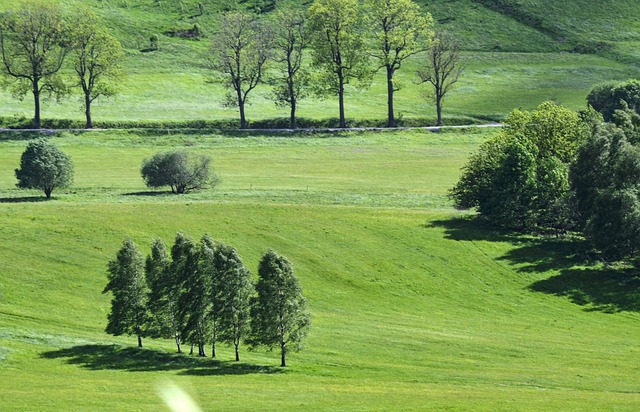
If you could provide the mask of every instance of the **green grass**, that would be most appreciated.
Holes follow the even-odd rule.
[[[77,183],[48,202],[36,202],[39,193],[14,189],[11,174],[27,141],[4,136],[0,143],[0,349],[0,410],[162,410],[158,389],[172,382],[188,391],[206,410],[500,410],[635,410],[640,399],[640,381],[636,362],[638,333],[637,277],[590,265],[580,242],[499,234],[451,208],[445,196],[467,156],[492,132],[460,133],[393,132],[332,135],[258,136],[142,136],[106,133],[57,136],[52,140],[75,159]],[[106,281],[106,262],[114,257],[124,236],[132,236],[145,253],[156,235],[170,243],[178,230],[197,238],[205,233],[236,246],[254,273],[260,256],[268,248],[274,248],[292,260],[312,313],[313,327],[303,352],[291,355],[288,370],[277,369],[278,353],[241,351],[242,363],[234,363],[232,348],[221,348],[219,360],[174,356],[171,342],[147,340],[145,350],[135,350],[135,337],[114,338],[103,333],[110,299],[101,293]],[[177,196],[148,193],[138,174],[139,161],[152,152],[169,147],[181,147],[211,154],[223,182],[216,190]],[[418,195],[435,201],[425,207]]]

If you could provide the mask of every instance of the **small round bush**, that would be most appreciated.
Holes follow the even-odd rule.
[[[47,199],[51,199],[51,194],[54,189],[67,187],[72,183],[74,170],[73,164],[69,156],[67,155],[51,143],[44,139],[39,139],[28,144],[26,149],[21,156],[20,168],[15,170],[15,175],[18,180],[17,187],[28,189],[39,189],[44,191]]]
[[[219,179],[211,174],[211,159],[209,156],[190,153],[185,151],[171,151],[156,154],[150,158],[144,160],[142,165],[141,172],[143,178],[147,186],[151,188],[157,188],[167,186],[171,188],[172,193],[181,194],[192,190],[215,186]]]

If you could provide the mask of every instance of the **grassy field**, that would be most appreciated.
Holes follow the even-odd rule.
[[[466,158],[491,131],[464,133],[409,132],[279,136],[143,136],[107,133],[57,136],[52,140],[75,159],[77,184],[42,203],[40,193],[13,189],[12,172],[27,141],[5,137],[0,142],[0,242],[0,377],[5,383],[0,391],[0,410],[162,410],[159,392],[174,384],[189,392],[205,410],[531,410],[636,410],[640,399],[638,331],[637,278],[589,264],[580,245],[569,240],[511,236],[497,233],[451,208],[445,196]],[[313,328],[303,352],[291,356],[288,370],[277,369],[278,353],[242,350],[240,363],[232,362],[232,348],[222,349],[218,360],[173,355],[172,342],[147,340],[145,350],[135,350],[135,338],[114,338],[103,333],[110,300],[101,293],[106,281],[106,262],[114,256],[125,236],[132,236],[145,253],[156,235],[170,243],[178,230],[197,238],[205,233],[236,246],[254,273],[260,256],[269,247],[291,258],[312,312]],[[213,155],[216,169],[224,181],[217,189],[179,196],[147,191],[138,173],[140,161],[152,152],[169,147],[182,147]]]

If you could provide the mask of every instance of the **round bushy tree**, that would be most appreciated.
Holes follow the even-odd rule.
[[[191,190],[200,189],[210,186],[215,186],[219,179],[211,174],[211,160],[210,156],[193,154],[185,151],[169,151],[171,152],[158,153],[148,159],[144,160],[141,170],[142,177],[148,187],[155,188],[166,186],[171,187],[172,193],[182,194]]]
[[[44,139],[39,139],[28,144],[26,149],[21,156],[20,168],[15,170],[15,175],[18,180],[17,187],[29,189],[38,189],[43,190],[47,198],[50,199],[52,191],[57,188],[67,187],[72,183],[74,168],[70,157],[56,147],[56,146]]]

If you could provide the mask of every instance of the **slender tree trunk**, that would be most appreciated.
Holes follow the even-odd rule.
[[[235,359],[236,361],[240,361],[239,352],[239,343],[234,343],[235,345]]]
[[[387,68],[387,80],[388,102],[388,118],[387,127],[392,128],[396,127],[394,112],[394,91],[393,78],[394,72],[393,68],[387,65],[386,70]]]
[[[189,355],[193,355],[194,349],[194,345],[196,344],[192,343],[191,346]]]
[[[175,341],[177,346],[177,350],[180,355],[182,353],[181,346],[180,338],[178,334],[176,332],[175,337]]]
[[[339,80],[339,88],[338,92],[339,98],[339,128],[346,128],[345,112],[344,107],[344,78],[342,74],[342,70],[340,70],[338,74]]]
[[[202,357],[206,357],[205,348],[204,349],[204,344],[199,343],[198,345],[199,351],[199,356]]]
[[[288,91],[290,99],[290,129],[296,129],[296,118],[295,120],[296,112],[296,104],[297,104],[295,92],[294,77],[293,68],[291,62],[290,52],[287,58],[288,70]]]
[[[441,105],[442,95],[439,93],[437,93],[436,98],[437,121],[437,125],[440,126],[443,124],[442,119],[442,103]]]
[[[34,128],[36,129],[40,129],[41,125],[40,110],[40,94],[39,85],[37,81],[34,81],[33,84],[34,109]]]
[[[245,112],[244,101],[242,97],[242,93],[240,88],[238,86],[237,93],[237,97],[239,110],[240,118],[240,127],[241,129],[245,129],[247,128],[247,124],[245,116]]]
[[[281,340],[281,367],[286,367],[286,344],[284,340]]]
[[[85,106],[86,124],[86,128],[88,129],[92,129],[93,127],[91,113],[91,99],[89,94],[85,92]]]
[[[53,189],[48,187],[44,189],[45,194],[46,198],[46,199],[50,199],[51,197],[52,191]]]
[[[141,331],[140,326],[137,326],[136,328],[138,344],[138,347],[141,348],[143,347],[142,340]]]
[[[215,358],[216,356],[216,350],[217,332],[216,323],[214,319],[213,325],[213,329],[212,348],[212,357]]]

